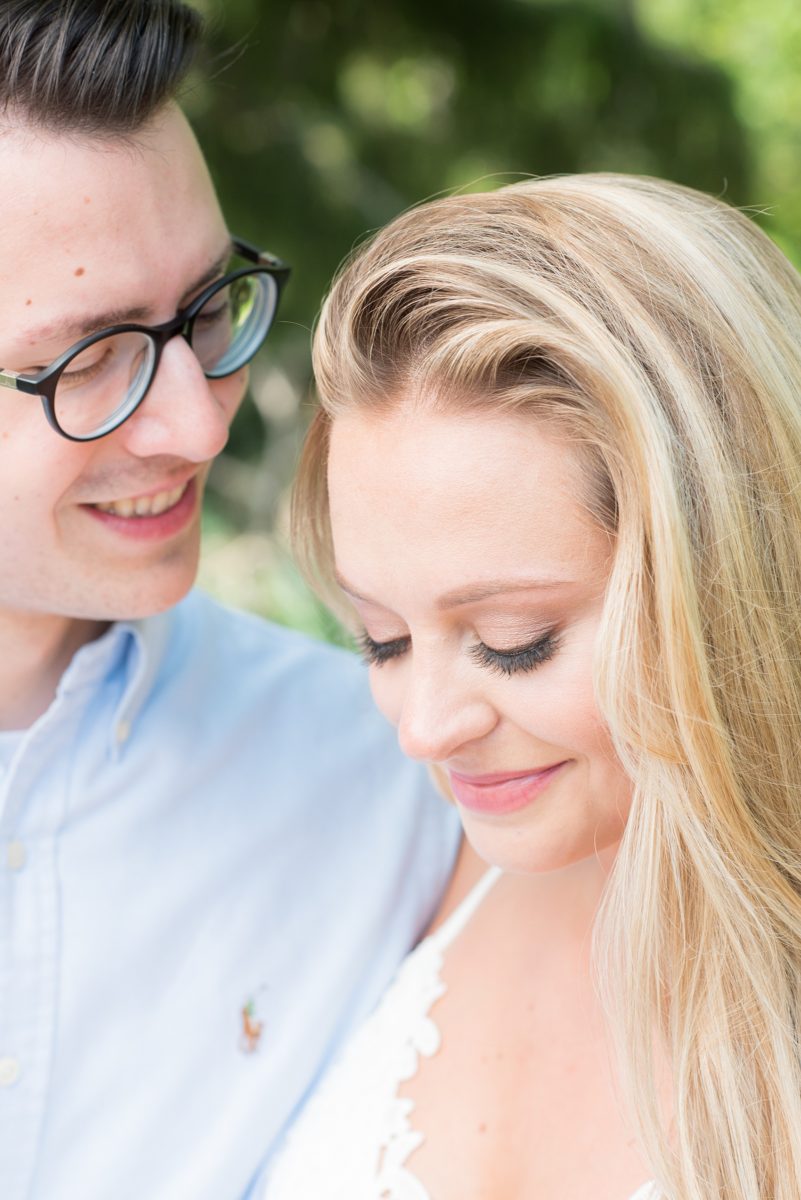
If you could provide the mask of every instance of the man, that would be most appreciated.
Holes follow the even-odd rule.
[[[391,730],[372,711],[361,668],[351,657],[190,595],[198,554],[200,504],[209,464],[223,446],[246,385],[246,364],[268,329],[286,272],[279,262],[232,241],[190,128],[172,100],[199,32],[197,17],[175,0],[6,0],[0,16],[0,728],[0,1192],[4,1200],[237,1200],[247,1194],[281,1132],[345,1034],[367,1011],[428,919],[447,878],[458,839],[450,816],[415,768],[399,759]]]

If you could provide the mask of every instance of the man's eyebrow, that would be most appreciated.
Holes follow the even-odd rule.
[[[223,274],[224,269],[234,252],[233,242],[229,240],[222,252],[200,277],[184,292],[177,307],[180,309],[186,306],[192,298],[206,286],[214,281]]]
[[[126,308],[109,309],[101,312],[72,317],[64,321],[45,325],[27,333],[26,338],[31,344],[57,340],[73,343],[83,337],[118,324],[145,322],[153,311],[146,306],[133,306]],[[193,297],[222,274],[234,250],[233,243],[229,240],[224,249],[193,283],[184,291],[177,306],[178,310],[186,306]]]
[[[535,578],[531,579],[490,579],[445,593],[436,600],[437,609],[444,610],[471,604],[494,596],[534,590],[553,590],[570,586],[571,580],[558,578]],[[335,571],[335,579],[344,592],[352,598],[370,604],[377,603],[356,591],[339,573]]]

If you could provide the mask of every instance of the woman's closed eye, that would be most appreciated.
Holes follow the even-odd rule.
[[[495,649],[481,642],[471,647],[469,652],[474,661],[480,665],[507,676],[517,673],[528,672],[552,658],[558,648],[558,640],[555,632],[549,632],[521,646],[502,650]]]
[[[480,641],[469,648],[469,654],[477,664],[505,675],[531,671],[551,658],[557,650],[558,640],[555,633],[549,632],[521,646],[502,650],[493,648]],[[374,640],[364,631],[359,639],[360,652],[365,662],[372,666],[380,666],[404,654],[410,648],[411,638],[407,636],[381,642]]]
[[[358,644],[362,658],[368,665],[380,666],[389,661],[402,655],[409,647],[411,640],[408,636],[384,641],[375,641],[365,630],[358,638]]]

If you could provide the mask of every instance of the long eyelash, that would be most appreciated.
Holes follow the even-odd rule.
[[[365,632],[359,636],[357,640],[361,656],[367,665],[380,666],[389,661],[400,656],[408,649],[409,641],[408,637],[399,638],[384,642],[376,642]]]
[[[507,651],[497,651],[481,642],[470,648],[471,657],[479,664],[506,676],[519,672],[528,672],[552,658],[558,647],[559,642],[555,634],[550,633],[530,644]]]

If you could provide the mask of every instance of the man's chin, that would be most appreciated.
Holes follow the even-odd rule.
[[[197,572],[196,562],[193,569],[182,572],[174,572],[159,585],[150,586],[146,583],[135,591],[131,596],[114,605],[114,615],[102,618],[109,620],[137,620],[156,615],[171,608],[183,600],[195,583]]]
[[[110,622],[142,619],[164,612],[180,602],[188,594],[196,580],[199,555],[199,546],[192,550],[185,546],[181,555],[161,564],[130,571],[126,577],[98,581],[93,593],[83,597],[80,603],[72,606],[73,610],[69,615],[82,620]]]

